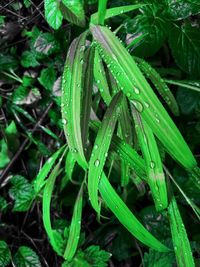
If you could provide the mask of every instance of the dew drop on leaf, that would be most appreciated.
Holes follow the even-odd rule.
[[[94,164],[97,168],[99,166],[100,162],[98,159],[96,160],[95,160]]]

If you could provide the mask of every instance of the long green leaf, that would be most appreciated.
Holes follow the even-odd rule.
[[[195,159],[188,146],[174,123],[156,96],[148,83],[137,66],[137,65],[133,59],[117,38],[108,28],[100,26],[91,26],[91,30],[100,54],[103,58],[121,88],[130,100],[133,100],[136,108],[152,130],[171,155],[174,158],[187,169],[191,171],[195,168],[197,164]],[[198,185],[198,178],[195,177],[194,182]]]
[[[83,82],[82,78],[83,70],[83,64],[80,63],[84,60],[85,43],[87,32],[85,32],[78,37],[78,38],[74,40],[70,46],[67,57],[63,75],[62,84],[62,99],[61,108],[65,134],[69,147],[74,154],[74,157],[78,162],[81,166],[88,166],[85,158],[82,140],[81,127],[81,100],[83,89]]]
[[[89,163],[88,180],[88,191],[92,206],[97,212],[99,211],[98,196],[98,186],[99,180],[101,176],[106,159],[107,155],[109,149],[112,136],[115,128],[116,122],[120,113],[121,109],[121,102],[123,97],[122,93],[118,93],[112,100],[104,116],[103,121],[97,135],[94,145]]]
[[[70,261],[74,256],[76,252],[78,245],[80,236],[81,226],[82,209],[83,195],[83,184],[82,184],[76,200],[73,212],[73,214],[70,226],[69,235],[66,248],[64,254],[64,259]]]
[[[146,123],[141,117],[139,113],[133,108],[133,116],[134,118],[136,131],[143,155],[146,163],[146,167],[148,175],[148,177],[147,181],[150,187],[154,201],[156,209],[157,210],[159,211],[164,209],[167,208],[168,204],[167,190],[164,172],[163,171],[162,162],[159,153],[156,141],[152,131]]]
[[[168,211],[170,222],[170,226],[171,230],[174,249],[177,261],[179,267],[184,267],[188,266],[189,267],[193,267],[195,266],[189,241],[187,235],[187,233],[182,220],[176,201],[175,197],[173,196],[169,206]]]
[[[99,190],[102,197],[105,202],[109,208],[115,215],[124,227],[134,236],[143,243],[148,246],[158,251],[164,252],[168,252],[170,250],[165,246],[146,230],[145,228],[137,219],[118,195],[113,188],[104,174],[103,173],[99,184]]]
[[[179,108],[175,98],[174,97],[169,88],[160,75],[151,65],[144,60],[136,57],[133,58],[138,62],[138,65],[139,67],[145,76],[150,79],[159,93],[165,101],[173,113],[177,116],[179,115]]]
[[[63,146],[52,155],[45,163],[34,180],[33,183],[36,196],[40,191],[46,182],[45,180],[50,171],[58,158],[63,151],[65,147],[66,146]]]
[[[111,143],[111,150],[115,151],[119,154],[120,158],[128,163],[128,164],[142,180],[146,180],[146,166],[144,161],[133,148],[117,136],[115,135],[114,134]],[[91,121],[90,124],[91,129],[96,132],[98,131],[98,129],[100,126],[99,122],[95,121]]]
[[[58,255],[62,256],[62,253],[61,244],[58,243],[56,237],[55,239],[54,231],[52,228],[50,214],[50,206],[52,194],[54,187],[55,182],[57,177],[58,176],[61,163],[66,151],[67,150],[65,150],[61,157],[59,161],[54,168],[51,173],[46,183],[43,194],[42,211],[43,217],[42,215],[44,226],[44,227],[50,240],[50,242],[55,251],[59,254]]]
[[[106,11],[104,6],[102,6],[102,2],[106,1],[105,0],[101,1],[101,0],[99,2],[101,5],[101,9],[97,12],[93,14],[92,13],[91,19],[91,23],[96,24],[98,23],[99,24],[103,25],[104,20],[108,19],[115,16],[124,14],[124,13],[132,11],[138,9],[143,6],[145,5],[143,4],[130,5],[124,6],[116,7],[108,9],[106,9]],[[99,22],[98,20],[99,18]]]

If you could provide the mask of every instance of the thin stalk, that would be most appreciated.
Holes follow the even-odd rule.
[[[179,81],[173,80],[164,79],[165,82],[169,84],[175,85],[189,89],[193,90],[194,91],[200,92],[200,88],[196,86],[190,84],[183,81]]]
[[[98,3],[98,24],[103,25],[104,25],[104,21],[106,13],[107,1],[109,0],[99,0]]]

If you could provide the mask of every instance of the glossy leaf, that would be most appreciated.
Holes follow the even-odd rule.
[[[64,18],[73,23],[79,26],[85,26],[85,17],[83,5],[83,1],[79,0],[62,0],[61,6],[61,10],[64,17]]]
[[[15,265],[15,266],[20,267],[40,267],[42,266],[39,259],[38,255],[30,248],[25,246],[20,246],[18,250],[14,256],[13,261]]]
[[[60,2],[56,0],[44,0],[45,17],[47,21],[52,28],[56,30],[61,26],[63,17],[59,7],[60,6]]]
[[[0,263],[1,267],[7,267],[10,263],[11,259],[11,255],[10,250],[6,242],[2,240],[0,240]]]

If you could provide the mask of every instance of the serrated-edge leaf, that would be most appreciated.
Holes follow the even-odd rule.
[[[93,148],[91,156],[89,163],[88,178],[88,191],[90,200],[93,207],[97,212],[99,211],[98,196],[98,184],[103,170],[107,155],[110,145],[112,137],[118,117],[121,111],[121,102],[123,98],[123,94],[120,92],[115,95],[110,104],[105,114],[101,125],[98,131]]]
[[[174,248],[175,253],[177,261],[179,267],[184,267],[188,266],[193,267],[195,266],[189,241],[187,235],[187,233],[182,220],[176,201],[175,197],[173,196],[169,205],[168,211],[172,236],[172,237]]]
[[[20,246],[18,250],[14,256],[13,261],[15,266],[20,267],[28,266],[29,267],[40,267],[42,266],[39,259],[38,255],[30,248],[25,246]]]
[[[45,17],[47,21],[52,28],[56,30],[61,26],[63,17],[61,12],[59,8],[60,3],[58,2],[60,1],[52,0],[44,0]]]
[[[85,158],[82,140],[81,127],[81,96],[83,92],[82,76],[83,72],[83,64],[80,64],[84,58],[85,47],[85,43],[87,32],[85,32],[73,41],[69,48],[64,70],[62,81],[62,100],[61,107],[64,131],[70,150],[74,153],[74,157],[77,161],[83,168],[87,166],[87,162]]]
[[[11,259],[11,255],[10,250],[6,242],[2,240],[0,240],[0,263],[1,267],[7,267],[9,264]]]
[[[84,27],[86,22],[85,21],[85,15],[83,7],[82,1],[75,1],[63,0],[61,4],[61,10],[64,17],[66,19],[72,23],[77,25],[78,26]]]
[[[76,252],[78,245],[80,236],[81,228],[82,207],[83,197],[83,182],[82,184],[78,194],[75,204],[73,212],[73,214],[70,226],[69,235],[66,248],[64,254],[64,259],[70,261],[74,256]]]
[[[147,230],[138,220],[133,214],[122,200],[115,191],[104,174],[103,173],[99,184],[99,190],[102,197],[105,202],[109,208],[115,215],[124,227],[134,236],[143,243],[148,246],[158,251],[162,252],[166,252],[170,251],[169,249],[158,240],[149,232]]]

